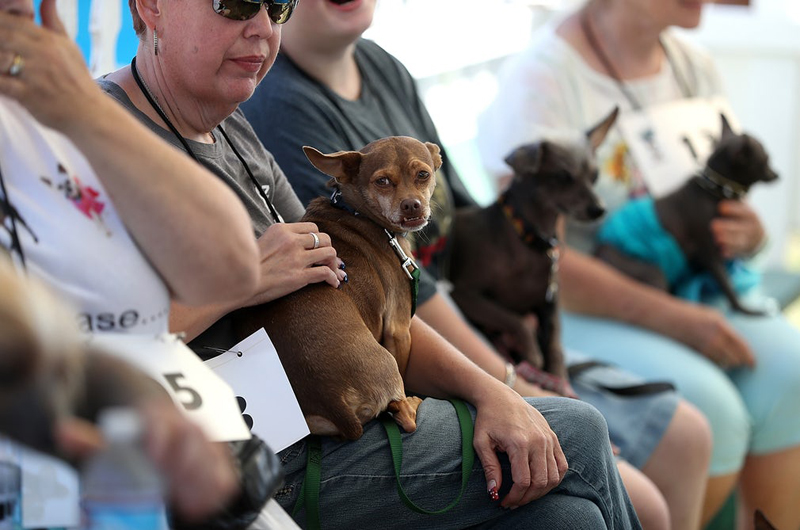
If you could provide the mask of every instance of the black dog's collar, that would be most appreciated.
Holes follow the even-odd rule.
[[[556,236],[548,237],[543,236],[520,216],[509,202],[507,198],[507,192],[499,196],[497,201],[506,217],[522,240],[531,248],[540,252],[547,252],[557,247],[559,242]]]
[[[547,289],[545,298],[547,303],[552,304],[558,291],[558,282],[557,273],[559,265],[560,252],[559,249],[559,242],[556,236],[547,237],[543,236],[520,216],[509,202],[507,198],[507,192],[499,196],[497,201],[506,217],[521,239],[530,248],[538,252],[546,253],[551,263]]]
[[[702,188],[719,198],[735,200],[740,200],[747,194],[747,188],[736,182],[724,176],[711,168],[707,166],[697,174],[698,178],[696,181]]]

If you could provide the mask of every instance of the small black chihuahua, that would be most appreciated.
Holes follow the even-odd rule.
[[[457,211],[453,228],[453,253],[451,264],[452,297],[467,318],[516,363],[525,362],[563,379],[571,396],[560,338],[557,302],[559,243],[556,237],[556,226],[559,216],[564,215],[583,221],[596,220],[606,211],[592,188],[598,174],[593,155],[616,119],[618,112],[616,107],[602,122],[588,131],[584,140],[578,143],[543,141],[518,147],[505,160],[514,171],[514,178],[508,190],[493,204],[485,208],[467,208]],[[537,326],[529,325],[528,315],[536,316]]]
[[[718,216],[718,205],[723,200],[742,200],[754,183],[775,181],[778,177],[769,164],[769,158],[762,144],[750,135],[734,133],[724,115],[721,115],[722,130],[720,139],[708,159],[705,168],[676,190],[654,201],[655,212],[663,229],[673,236],[692,269],[698,271],[708,271],[717,283],[735,311],[751,315],[760,315],[764,313],[745,308],[741,304],[728,276],[725,261],[711,231],[711,220]],[[612,245],[605,244],[598,247],[595,254],[616,268],[639,280],[659,288],[667,290],[673,286],[668,285],[665,272],[645,259],[638,259],[627,255]]]

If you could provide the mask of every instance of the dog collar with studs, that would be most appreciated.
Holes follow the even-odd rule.
[[[735,200],[740,200],[747,194],[747,188],[736,182],[724,176],[711,168],[707,166],[698,174],[697,183],[704,189],[716,196],[720,198]]]

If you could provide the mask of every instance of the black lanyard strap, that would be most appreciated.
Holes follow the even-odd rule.
[[[596,36],[589,19],[588,11],[585,7],[580,13],[579,17],[582,30],[596,57],[599,59],[609,76],[613,78],[619,89],[631,105],[634,110],[642,110],[642,105],[633,94],[616,69],[600,44]],[[677,67],[670,52],[664,44],[663,40],[659,39],[659,43],[671,68],[674,77],[683,97],[688,98],[692,97],[692,93],[685,79]]]
[[[134,57],[131,62],[131,71],[135,81],[145,97],[153,108],[180,142],[186,151],[196,162],[201,163],[187,141],[179,132],[166,115],[166,114],[151,94],[149,89],[140,77],[136,63],[136,58]],[[220,124],[217,127],[231,149],[240,161],[254,186],[259,194],[263,199],[272,216],[275,223],[283,223],[283,219],[267,195],[264,189],[259,183],[251,169]]]

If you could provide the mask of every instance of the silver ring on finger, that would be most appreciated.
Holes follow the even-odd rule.
[[[8,69],[7,74],[12,77],[17,77],[22,73],[25,63],[25,62],[21,55],[17,53],[14,57],[11,64]]]
[[[320,240],[317,234],[313,232],[308,233],[312,236],[313,240],[313,248],[311,249],[315,249],[319,248],[320,242]]]

